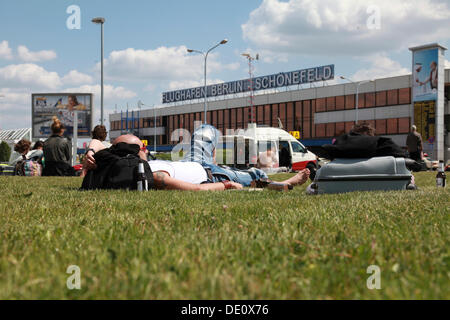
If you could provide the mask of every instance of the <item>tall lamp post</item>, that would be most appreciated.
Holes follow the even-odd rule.
[[[153,150],[156,154],[156,107],[153,103],[154,116],[154,150]],[[141,106],[146,106],[140,99],[138,102],[138,107],[141,108]]]
[[[341,79],[346,80],[356,85],[356,101],[355,112],[356,110],[355,119],[355,124],[359,123],[358,122],[358,113],[359,95],[359,88],[361,84],[369,83],[370,82],[375,82],[372,80],[367,80],[356,82],[353,81],[343,76],[340,76]]]
[[[104,79],[103,65],[104,55],[104,42],[103,38],[104,32],[103,26],[105,21],[105,18],[101,17],[96,17],[91,20],[93,23],[102,25],[101,26],[101,125],[103,125],[104,121],[104,102],[103,104],[104,96],[104,83],[103,85]]]
[[[187,48],[187,52],[191,53],[194,52],[202,54],[204,57],[204,122],[206,125],[207,121],[207,71],[207,58],[209,53],[220,45],[226,44],[229,41],[226,39],[224,39],[217,44],[209,49],[206,53],[198,50],[188,49]]]
[[[249,76],[250,102],[250,111],[251,123],[254,123],[254,106],[253,101],[254,97],[253,86],[253,72],[252,61],[257,60],[259,60],[259,54],[255,54],[257,56],[253,57],[248,53],[242,53],[241,55],[247,58],[248,59],[249,71]]]

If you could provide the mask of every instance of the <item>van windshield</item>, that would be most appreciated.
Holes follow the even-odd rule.
[[[305,151],[305,150],[300,143],[296,142],[291,142],[293,152],[298,153],[304,153]]]

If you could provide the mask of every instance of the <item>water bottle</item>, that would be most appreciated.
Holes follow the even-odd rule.
[[[446,176],[444,170],[444,164],[443,160],[440,160],[439,163],[439,167],[438,172],[436,176],[436,183],[437,187],[445,187],[446,185]]]
[[[137,186],[137,190],[141,192],[144,191],[148,191],[148,182],[147,177],[144,170],[144,165],[143,163],[139,163],[138,167]]]

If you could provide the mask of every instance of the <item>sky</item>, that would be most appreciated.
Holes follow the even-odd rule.
[[[332,83],[339,83],[342,75],[355,81],[400,75],[411,73],[411,54],[408,47],[437,42],[447,48],[450,44],[450,2],[446,0],[284,0],[163,0],[107,0],[67,0],[12,1],[0,0],[0,129],[9,129],[31,127],[31,94],[46,92],[86,92],[94,94],[94,124],[100,123],[100,26],[92,23],[91,18],[100,16],[105,18],[104,30],[105,118],[108,125],[108,114],[116,110],[136,109],[139,99],[147,106],[162,106],[162,92],[203,85],[203,59],[200,55],[186,52],[188,48],[205,51],[225,38],[229,41],[215,49],[208,58],[208,83],[215,83],[248,78],[248,65],[242,53],[259,54],[261,60],[254,62],[254,75],[259,76],[331,64],[335,65],[335,79]],[[79,20],[73,18],[76,11],[68,10],[74,5],[79,8]],[[447,51],[445,66],[450,65]]]

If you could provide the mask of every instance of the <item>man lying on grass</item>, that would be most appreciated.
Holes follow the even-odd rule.
[[[218,140],[218,134],[217,129],[209,125],[201,125],[194,133],[191,143],[191,149],[183,161],[170,161],[154,160],[148,161],[150,167],[153,173],[153,177],[156,188],[168,190],[214,190],[239,189],[250,186],[252,181],[263,180],[267,179],[267,175],[261,170],[254,168],[245,171],[223,168],[215,165],[215,150]],[[131,145],[136,145],[136,152],[139,148],[138,156],[147,162],[147,155],[148,151],[138,137],[130,134],[126,134],[116,138],[113,145],[124,143]],[[92,170],[96,168],[95,154],[101,150],[105,149],[104,145],[93,140],[89,146],[84,165],[87,170]],[[295,186],[300,185],[306,182],[309,176],[309,169],[301,170],[297,175],[278,183],[289,186]]]

